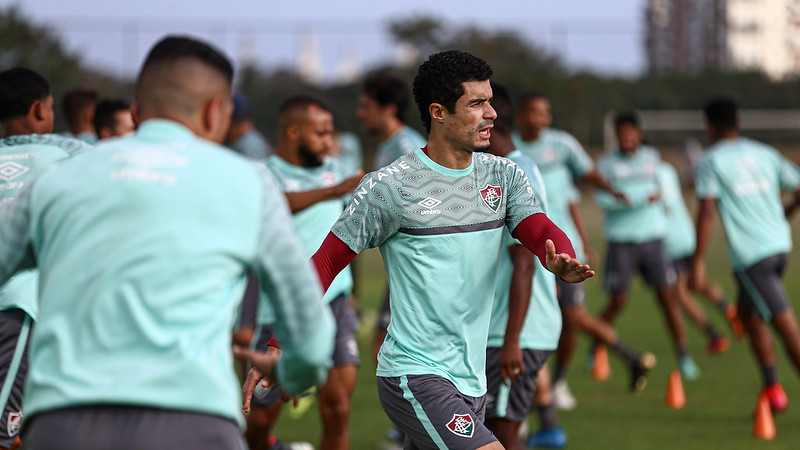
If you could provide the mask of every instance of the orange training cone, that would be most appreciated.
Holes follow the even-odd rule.
[[[776,429],[771,408],[768,399],[765,395],[760,395],[759,397],[753,429],[753,436],[760,439],[769,440],[773,440],[776,436]]]
[[[608,357],[607,349],[605,345],[596,345],[594,352],[594,364],[592,370],[592,375],[595,380],[604,381],[608,379],[611,372]]]
[[[665,399],[665,404],[669,407],[675,409],[682,409],[686,403],[686,398],[682,382],[681,373],[677,370],[673,370],[670,374]]]

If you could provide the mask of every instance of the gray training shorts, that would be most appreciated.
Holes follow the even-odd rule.
[[[436,375],[405,375],[400,377],[377,377],[378,394],[384,410],[393,423],[405,434],[404,450],[428,449],[475,449],[497,440],[484,424],[485,397],[471,397],[461,394],[449,380]]]
[[[782,283],[782,277],[788,262],[788,254],[777,254],[757,262],[743,271],[734,273],[739,288],[738,299],[739,304],[747,307],[764,320],[769,321],[790,307],[790,301]]]
[[[29,339],[33,323],[31,317],[21,309],[0,310],[0,380],[2,384],[0,388],[0,405],[2,405],[2,417],[0,417],[0,447],[9,448],[15,439],[20,430],[22,418],[22,403],[25,383],[28,371],[28,357]]]
[[[677,276],[664,248],[662,238],[642,243],[630,243],[610,242],[606,263],[606,271],[605,288],[612,293],[624,293],[629,291],[632,278],[635,272],[640,272],[648,285],[655,289],[672,286],[676,283]]]
[[[23,430],[23,448],[30,450],[70,450],[81,449],[104,450],[167,450],[182,449],[205,450],[244,450],[240,429],[235,422],[221,417],[192,412],[117,405],[96,405],[62,409],[38,414],[32,417]]]
[[[532,403],[535,390],[536,378],[539,371],[552,351],[546,350],[523,349],[523,359],[524,371],[508,384],[504,384],[501,380],[499,361],[501,348],[487,348],[486,375],[487,375],[486,418],[491,419],[500,418],[515,422],[521,422],[525,420]]]

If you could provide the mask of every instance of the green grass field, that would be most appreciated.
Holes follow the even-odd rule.
[[[583,365],[590,341],[584,336],[580,340],[568,379],[572,390],[579,402],[577,410],[559,413],[559,417],[568,435],[570,449],[726,449],[800,449],[800,378],[785,356],[782,348],[778,349],[781,379],[790,398],[790,407],[787,413],[776,417],[777,438],[769,443],[751,438],[752,422],[751,413],[761,387],[760,375],[746,342],[740,342],[731,337],[732,347],[726,354],[710,356],[705,349],[705,337],[697,328],[687,323],[693,356],[704,373],[698,381],[685,382],[687,405],[681,410],[668,409],[663,402],[669,372],[677,366],[667,335],[666,326],[653,295],[637,281],[628,307],[619,318],[616,325],[622,337],[636,348],[652,350],[658,358],[658,365],[651,373],[646,390],[637,396],[628,392],[628,373],[616,358],[611,357],[612,377],[604,382],[594,381]],[[371,359],[372,332],[376,311],[380,306],[385,279],[378,250],[370,250],[358,258],[358,291],[362,314],[362,325],[359,335],[362,362],[352,406],[351,439],[353,450],[380,449],[386,441],[385,434],[391,425],[380,406],[375,387],[374,363]],[[292,418],[288,406],[284,410],[275,431],[285,442],[308,441],[318,448],[320,424],[315,404],[298,419]],[[735,294],[722,232],[717,218],[714,238],[707,260],[708,276],[723,286],[730,298]],[[583,211],[590,231],[592,244],[601,255],[605,250],[602,235],[602,214],[586,194]],[[595,312],[607,302],[602,289],[602,265],[596,277],[586,283],[589,308]],[[796,308],[800,297],[800,277],[795,277],[800,255],[795,249],[784,282]],[[707,312],[719,329],[731,334],[720,314],[703,301]],[[792,224],[795,243],[800,239],[800,218]],[[534,413],[530,418],[531,428],[536,429],[538,420]]]

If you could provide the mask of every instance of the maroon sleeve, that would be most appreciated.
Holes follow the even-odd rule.
[[[546,259],[546,242],[548,239],[553,241],[556,250],[556,254],[565,253],[575,259],[575,251],[567,235],[550,220],[546,214],[540,213],[529,216],[521,221],[513,231],[512,236],[519,240],[524,246],[538,257],[544,267],[547,268]]]
[[[311,260],[316,269],[324,292],[327,290],[334,279],[357,255],[354,251],[335,235],[330,231],[326,238],[316,253],[312,256]]]
[[[281,346],[277,339],[275,335],[273,334],[270,339],[268,343],[268,346],[271,347],[275,347],[279,349],[281,349]]]

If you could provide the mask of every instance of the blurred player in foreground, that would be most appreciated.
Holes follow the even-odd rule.
[[[738,313],[750,337],[750,343],[763,377],[763,394],[767,396],[773,411],[782,411],[788,407],[788,398],[779,380],[773,340],[767,323],[772,323],[796,369],[800,370],[800,335],[795,314],[781,280],[792,245],[790,228],[785,216],[780,196],[781,189],[795,192],[795,198],[800,198],[800,172],[797,166],[786,159],[774,148],[740,136],[738,110],[734,101],[725,97],[710,101],[705,108],[707,132],[713,142],[702,157],[698,166],[695,186],[700,204],[696,224],[697,247],[693,257],[690,282],[694,286],[703,286],[705,282],[705,267],[704,258],[710,240],[715,209],[719,211],[728,242],[730,260],[738,286]]]
[[[292,394],[324,381],[330,361],[333,321],[321,298],[319,286],[289,223],[288,210],[271,175],[219,146],[230,121],[232,66],[224,56],[204,43],[185,37],[166,37],[153,46],[137,79],[134,117],[140,125],[134,138],[114,140],[66,160],[42,174],[0,212],[0,283],[22,269],[39,267],[40,311],[30,345],[30,369],[25,400],[27,422],[22,435],[28,449],[106,448],[125,449],[240,449],[242,418],[237,378],[233,370],[231,336],[248,269],[254,270],[277,317],[276,332],[283,344],[282,359],[241,351]]]

